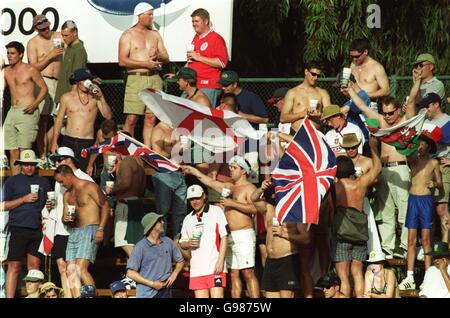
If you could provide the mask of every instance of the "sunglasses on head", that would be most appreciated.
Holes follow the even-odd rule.
[[[310,74],[314,77],[320,77],[321,74],[309,71]]]
[[[395,112],[397,109],[396,110],[389,112],[383,112],[383,115],[386,116],[392,116]]]

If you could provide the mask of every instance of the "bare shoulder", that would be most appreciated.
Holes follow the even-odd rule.
[[[130,39],[131,39],[131,38],[133,34],[133,30],[131,29],[127,29],[129,30],[124,31],[121,36],[119,41],[122,42],[122,41],[126,41]]]
[[[27,44],[28,49],[30,47],[34,47],[37,43],[38,39],[38,35],[36,35],[30,39]]]
[[[434,167],[440,168],[440,164],[439,160],[435,159],[431,159],[431,165]]]
[[[374,59],[371,60],[371,65],[374,70],[378,72],[385,72],[384,66],[381,63]]]
[[[257,189],[255,185],[249,182],[249,183],[244,186],[243,189],[246,192],[251,194]]]

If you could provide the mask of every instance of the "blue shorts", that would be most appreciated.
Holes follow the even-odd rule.
[[[417,229],[430,229],[432,228],[434,212],[434,201],[432,195],[417,195],[409,194],[405,226],[406,228]]]
[[[70,233],[67,245],[66,254],[66,261],[73,261],[77,259],[86,259],[93,263],[94,263],[96,256],[98,246],[95,241],[95,235],[99,225],[90,225],[80,228],[73,228],[69,230]]]

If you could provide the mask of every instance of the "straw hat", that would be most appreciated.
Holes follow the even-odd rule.
[[[340,143],[341,147],[344,148],[352,148],[358,146],[361,142],[361,140],[359,140],[356,134],[357,133],[346,133],[348,134],[344,134],[343,137],[342,143]]]

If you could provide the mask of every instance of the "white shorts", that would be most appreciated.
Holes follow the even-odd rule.
[[[251,268],[255,266],[255,255],[256,237],[254,229],[246,229],[242,230],[231,231],[228,240],[228,246],[225,259],[226,259],[227,268],[232,269],[242,269]]]
[[[128,243],[125,239],[128,221],[128,205],[125,203],[117,202],[115,211],[114,224],[114,247],[120,247],[130,245],[134,246],[134,244]]]

